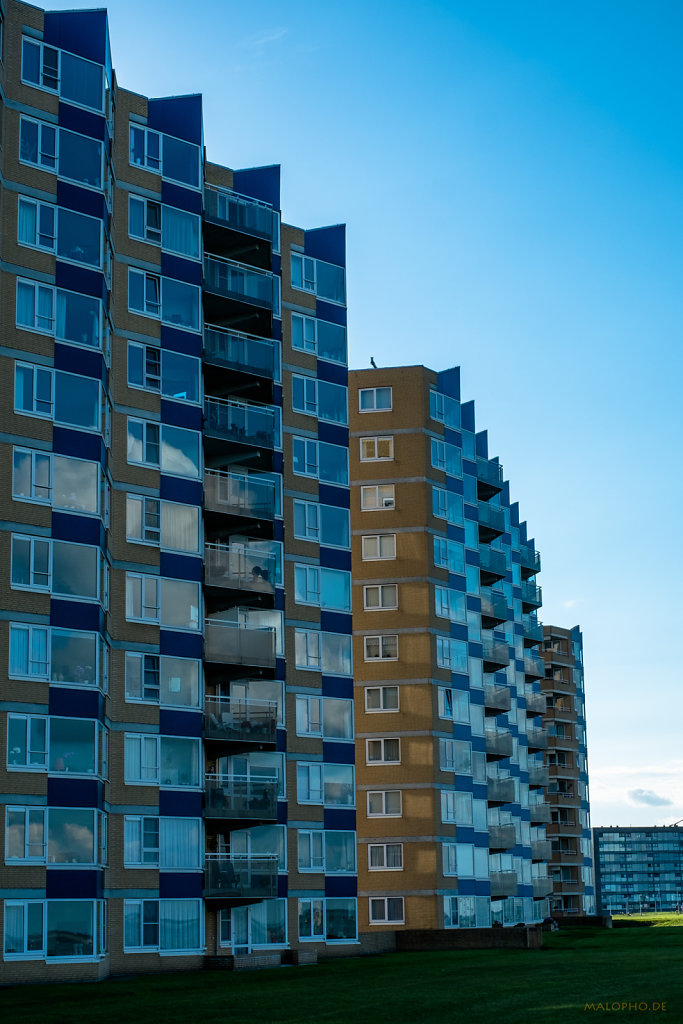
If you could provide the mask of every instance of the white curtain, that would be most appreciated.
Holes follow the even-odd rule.
[[[200,821],[196,819],[162,818],[160,820],[160,865],[162,869],[193,869],[201,866],[200,831]]]
[[[200,901],[194,900],[160,900],[160,949],[189,951],[200,948]]]
[[[197,259],[199,252],[198,218],[194,216],[166,205],[163,208],[163,220],[162,227],[164,248]]]

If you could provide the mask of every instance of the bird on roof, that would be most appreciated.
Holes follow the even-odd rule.
[[[371,367],[376,369],[377,367],[374,359],[371,355],[370,360]]]

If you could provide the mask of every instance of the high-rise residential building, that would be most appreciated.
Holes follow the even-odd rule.
[[[461,403],[458,367],[438,373],[420,366],[350,371],[349,380],[352,505],[359,877],[359,920],[361,931],[484,927],[538,922],[546,917],[552,884],[548,875],[550,809],[545,799],[543,696],[539,687],[546,670],[538,649],[544,637],[536,616],[542,595],[536,579],[541,563],[497,460],[489,457],[486,431],[476,431],[473,401]]]
[[[118,87],[112,68],[105,10],[46,12],[14,0],[2,0],[2,30],[0,464],[4,484],[0,530],[0,893],[0,981],[57,980],[198,967],[207,956],[307,949],[331,953],[357,950],[344,227],[280,228],[279,167],[232,170],[204,159],[201,96],[149,99]]]
[[[590,825],[582,633],[578,626],[569,629],[548,625],[543,625],[543,656],[545,663],[545,677],[541,683],[548,704],[544,722],[548,737],[546,761],[549,780],[546,797],[551,808],[551,821],[546,830],[552,846],[551,874],[553,885],[550,913],[557,918],[595,914],[595,893]]]
[[[667,826],[596,827],[592,831],[598,912],[602,914],[632,914],[683,911],[683,828],[677,825]]]

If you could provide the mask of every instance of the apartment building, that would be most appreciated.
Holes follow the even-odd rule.
[[[599,827],[592,830],[598,912],[604,914],[639,914],[645,912],[681,912],[683,908],[683,829],[678,824],[670,826],[636,827]]]
[[[559,921],[564,917],[595,914],[595,889],[590,825],[582,633],[578,626],[569,629],[548,625],[543,625],[543,658],[545,662],[545,678],[541,681],[548,708],[544,720],[548,738],[546,758],[548,778],[547,799],[551,809],[551,821],[547,829],[552,851],[550,871],[553,885],[551,912]]]
[[[486,432],[476,430],[474,402],[461,402],[458,367],[438,373],[421,366],[352,370],[349,379],[358,832],[359,920],[361,931],[482,928],[539,922],[547,916],[552,883],[548,875],[550,814],[543,757],[547,742],[542,720],[546,705],[540,684],[546,669],[539,651],[544,636],[537,618],[542,592],[536,580],[541,561],[497,460],[489,456]]]
[[[344,227],[304,230],[281,223],[278,166],[231,170],[205,159],[200,95],[150,99],[118,87],[111,63],[106,11],[46,12],[14,0],[3,0],[0,81],[2,108],[0,426],[0,519],[0,888],[1,982],[96,978],[109,974],[194,969],[211,957],[308,950],[330,954],[357,951],[356,870]]]

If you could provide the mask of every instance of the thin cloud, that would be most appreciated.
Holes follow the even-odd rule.
[[[245,47],[251,47],[256,48],[266,46],[278,41],[288,33],[288,28],[284,27],[280,27],[246,38],[241,45]]]
[[[563,607],[570,609],[576,606],[580,602],[576,599],[570,599],[563,602]]]
[[[627,792],[629,799],[636,804],[644,804],[650,806],[667,806],[672,805],[673,801],[659,795],[652,790],[634,789]]]

